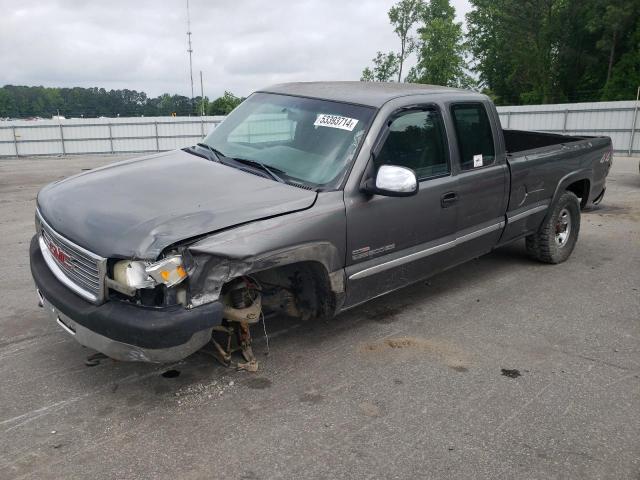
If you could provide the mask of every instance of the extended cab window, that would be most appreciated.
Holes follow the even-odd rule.
[[[455,126],[460,156],[460,165],[463,170],[467,170],[481,167],[493,164],[495,159],[495,155],[492,129],[485,108],[482,104],[478,103],[472,104],[460,104],[452,106],[452,114]]]
[[[393,120],[390,126],[388,135],[379,153],[374,160],[376,168],[382,165],[395,165],[414,169],[419,180],[434,176],[449,173],[448,157],[445,140],[445,134],[441,117],[437,111],[431,110],[406,112]]]

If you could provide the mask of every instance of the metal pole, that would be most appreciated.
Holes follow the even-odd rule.
[[[187,51],[189,55],[190,80],[191,92],[191,108],[193,109],[194,90],[193,81],[192,57],[193,50],[192,48],[191,39],[192,31],[191,33],[190,21],[189,4],[189,0],[186,1],[187,10],[188,32],[187,30],[188,42],[188,47]]]
[[[12,126],[13,139],[14,143],[15,155],[17,158],[19,157],[18,144],[16,133],[16,127],[14,126]]]
[[[203,138],[205,134],[204,131],[204,121],[205,109],[204,101],[203,80],[203,75],[201,70],[200,72],[201,94],[201,135]]]
[[[63,127],[61,123],[59,123],[60,137],[62,150],[62,154],[63,156],[66,155],[66,151],[65,147],[63,131]]]
[[[564,111],[563,129],[563,133],[566,133],[567,122],[569,111],[567,110]]]
[[[159,146],[159,140],[158,129],[158,125],[157,121],[154,121],[155,131],[156,147],[158,152],[160,151]]]
[[[108,125],[109,137],[110,144],[110,148],[112,155],[114,152],[113,139],[112,130],[112,126],[110,122]]]
[[[203,85],[203,74],[201,70],[200,73],[201,93],[201,115],[204,116],[205,114],[204,96]]]
[[[508,112],[507,113],[507,128],[510,128],[511,118],[511,116],[512,112],[510,111]]]
[[[633,152],[633,147],[635,132],[636,122],[638,109],[638,105],[640,98],[640,87],[639,85],[637,92],[635,108],[634,110],[632,124],[628,154],[628,156],[631,156]]]

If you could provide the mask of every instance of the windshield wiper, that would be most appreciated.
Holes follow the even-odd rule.
[[[278,175],[275,172],[282,174],[286,174],[285,172],[275,167],[270,167],[258,161],[240,158],[236,158],[232,157],[231,159],[237,162],[256,168],[260,169],[270,175],[272,178],[280,183],[288,183]]]
[[[196,145],[209,151],[216,157],[216,161],[228,165],[230,160],[259,169],[268,174],[273,179],[281,183],[288,183],[276,173],[285,174],[283,171],[274,167],[269,167],[262,163],[254,160],[245,159],[241,158],[229,157],[210,145],[205,143],[197,143]]]
[[[227,157],[218,150],[205,143],[197,143],[196,145],[200,147],[208,150],[213,153],[216,158],[216,159],[220,163],[222,158],[226,158]]]

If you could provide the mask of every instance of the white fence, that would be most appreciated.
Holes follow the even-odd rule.
[[[172,150],[197,143],[212,129],[223,120],[224,116],[205,116],[201,117],[144,117],[44,120],[20,120],[0,122],[0,157],[48,155],[93,154],[150,152]]]
[[[615,102],[600,102],[565,104],[513,106],[497,107],[503,128],[507,128],[523,130],[533,130],[581,136],[607,136],[611,137],[615,151],[628,154],[640,153],[640,122],[637,101],[617,101]]]
[[[206,116],[202,117],[146,117],[25,121],[0,121],[0,157],[53,155],[154,152],[175,149],[195,144],[225,118],[221,116]],[[498,107],[503,128],[541,131],[590,136],[611,136],[615,152],[640,153],[640,123],[638,107],[635,101],[622,101],[547,105]],[[253,135],[275,133],[270,131],[247,133]]]

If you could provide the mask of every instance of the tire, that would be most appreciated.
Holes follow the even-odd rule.
[[[556,264],[563,262],[568,259],[574,248],[578,238],[580,227],[580,202],[574,193],[565,191],[560,197],[548,219],[542,224],[536,233],[526,237],[526,250],[531,257],[543,263]]]

